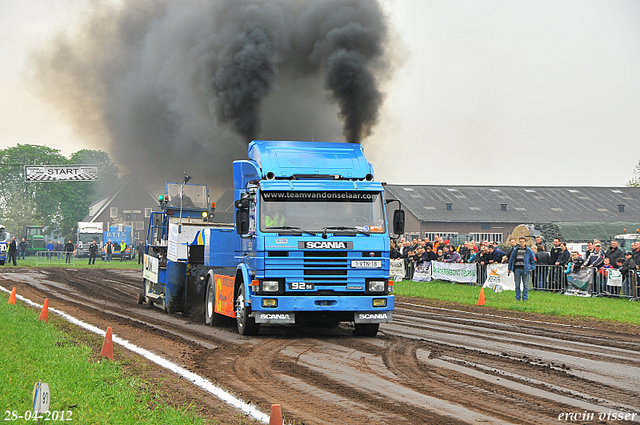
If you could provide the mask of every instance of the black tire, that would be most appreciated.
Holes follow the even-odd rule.
[[[145,299],[144,293],[138,293],[137,296],[137,302],[140,306],[141,305],[144,303]]]
[[[215,283],[211,277],[207,277],[207,283],[205,295],[205,309],[204,313],[205,317],[205,324],[212,326],[220,326],[222,322],[224,316],[219,314],[215,312],[215,302],[216,298],[215,291]]]
[[[235,302],[236,312],[236,318],[238,333],[241,335],[256,335],[259,331],[260,324],[256,323],[254,317],[250,317],[251,309],[250,307],[245,306],[245,296],[244,285],[242,282]]]
[[[375,337],[379,329],[379,323],[373,324],[355,324],[354,335],[357,336]]]
[[[4,260],[0,260],[0,266],[4,266],[5,262]]]

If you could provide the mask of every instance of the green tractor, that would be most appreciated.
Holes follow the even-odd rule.
[[[44,238],[44,225],[38,226],[25,225],[24,231],[25,239],[27,243],[27,255],[36,255],[37,252],[44,251],[46,250],[46,244]]]

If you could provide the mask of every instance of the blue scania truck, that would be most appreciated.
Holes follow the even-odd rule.
[[[208,203],[207,186],[169,183],[161,200],[162,211],[152,213],[146,242],[143,292],[138,295],[138,302],[158,305],[169,312],[176,311],[202,312],[206,324],[215,325],[225,316],[235,318],[239,334],[256,335],[261,324],[303,324],[353,322],[356,335],[376,336],[380,323],[391,322],[394,307],[393,280],[389,280],[389,233],[402,234],[404,230],[404,211],[400,208],[394,211],[390,230],[387,218],[383,184],[374,180],[373,169],[359,144],[309,142],[255,141],[249,144],[248,159],[233,162],[235,209],[234,223],[216,223],[214,206]]]

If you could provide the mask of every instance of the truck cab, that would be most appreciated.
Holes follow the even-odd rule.
[[[240,333],[255,334],[261,323],[281,323],[354,322],[356,335],[376,335],[380,323],[391,322],[394,306],[393,281],[389,279],[389,225],[386,220],[386,207],[383,184],[374,181],[373,168],[365,159],[362,147],[356,144],[334,143],[254,141],[249,146],[249,161],[234,161],[236,228],[239,238],[236,247],[236,257],[242,261],[239,267],[241,277],[236,294],[235,313]],[[404,218],[400,209],[394,216],[395,234],[403,233]]]
[[[83,257],[89,257],[89,247],[93,241],[95,242],[100,250],[103,245],[103,222],[78,222],[77,226],[76,243],[76,257],[80,258]]]

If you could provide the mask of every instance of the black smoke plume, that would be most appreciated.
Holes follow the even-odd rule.
[[[228,180],[232,160],[246,157],[246,144],[252,139],[309,140],[337,140],[341,132],[348,142],[360,142],[370,135],[377,121],[384,96],[379,87],[390,71],[388,26],[382,8],[376,0],[257,0],[177,1],[124,0],[119,6],[96,3],[74,32],[61,33],[50,44],[34,54],[35,81],[40,93],[52,102],[93,147],[109,151],[120,167],[157,183],[180,178],[184,169],[197,181]]]

